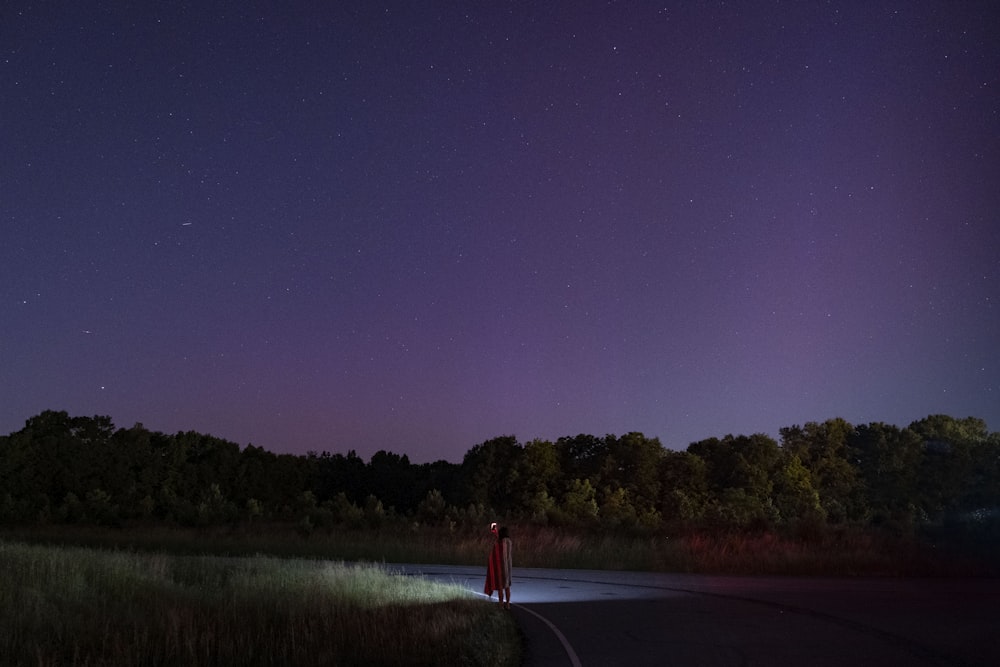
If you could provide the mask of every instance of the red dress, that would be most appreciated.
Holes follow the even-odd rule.
[[[496,540],[491,549],[488,560],[486,579],[483,592],[491,597],[493,592],[508,588],[511,584],[511,542],[510,538]]]

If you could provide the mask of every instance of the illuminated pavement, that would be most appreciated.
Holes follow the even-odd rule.
[[[868,578],[832,579],[780,577],[734,577],[516,568],[512,590],[516,617],[526,636],[526,665],[544,667],[551,665],[764,666],[966,665],[1000,666],[1000,579],[890,579]],[[453,582],[480,593],[485,568],[442,566],[398,566],[405,572]]]

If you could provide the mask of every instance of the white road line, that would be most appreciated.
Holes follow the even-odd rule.
[[[560,630],[551,622],[548,619],[534,611],[522,605],[513,605],[521,610],[531,614],[546,624],[561,643],[573,667],[582,667],[580,660],[570,643]]]
[[[573,667],[582,667],[582,663],[568,640],[558,628],[556,625],[540,614],[520,604],[511,605],[516,608],[532,615],[541,621],[549,628],[559,641],[563,647]],[[486,595],[477,593],[483,597],[487,597]],[[489,596],[491,603],[493,597]]]

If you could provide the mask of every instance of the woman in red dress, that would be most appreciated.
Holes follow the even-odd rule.
[[[491,532],[496,536],[496,540],[492,547],[489,555],[484,593],[491,597],[493,592],[497,590],[500,604],[506,609],[510,609],[511,568],[512,564],[511,550],[512,544],[507,527],[501,527],[498,532],[495,522],[491,526]]]

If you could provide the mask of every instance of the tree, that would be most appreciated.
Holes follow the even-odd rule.
[[[638,515],[626,489],[621,487],[613,487],[607,486],[602,490],[599,508],[599,514],[602,524],[611,527],[632,527],[638,523]]]
[[[314,478],[313,487],[320,502],[335,498],[340,493],[344,493],[348,499],[355,503],[361,503],[368,493],[366,485],[368,475],[365,463],[354,450],[349,450],[346,455],[338,453],[331,455],[328,451],[317,457],[313,452],[308,458]]]
[[[467,452],[462,462],[462,476],[465,481],[465,496],[467,504],[480,505],[504,515],[515,511],[520,483],[519,472],[521,468],[520,460],[524,452],[514,436],[501,436],[477,445]]]
[[[517,478],[521,481],[515,496],[515,501],[518,508],[524,515],[536,521],[544,522],[555,505],[553,495],[561,485],[561,473],[558,455],[554,445],[550,442],[536,439],[524,445],[522,454],[519,458]]]
[[[707,464],[703,458],[689,451],[667,451],[661,459],[659,467],[660,487],[660,497],[657,506],[665,521],[694,522],[702,518],[710,495],[707,472]]]
[[[866,504],[872,520],[879,524],[888,520],[910,524],[917,518],[916,511],[922,504],[918,488],[918,483],[923,455],[923,444],[919,435],[909,428],[903,429],[882,423],[871,423],[858,426],[849,441],[850,451],[849,455],[861,478]]]
[[[713,520],[727,526],[744,527],[751,523],[772,522],[778,517],[772,500],[773,476],[780,457],[780,451],[776,442],[764,433],[750,436],[726,436],[721,440],[713,438],[693,443],[688,447],[688,452],[705,460],[708,485],[711,497],[706,505],[706,514],[710,514]]]
[[[632,507],[641,514],[647,513],[655,508],[660,494],[659,466],[664,450],[658,439],[651,439],[638,432],[631,432],[619,438],[610,435],[605,438],[605,458],[600,477],[602,486],[612,490],[624,489]]]
[[[829,520],[835,523],[862,519],[867,515],[856,469],[851,463],[848,442],[854,431],[853,427],[845,420],[837,418],[822,423],[810,422],[803,427],[795,426],[780,429],[783,450],[797,457],[810,473],[815,487],[819,494],[821,505]]]
[[[601,472],[604,465],[607,453],[607,443],[605,439],[585,434],[580,434],[573,437],[560,437],[555,444],[556,450],[559,456],[560,466],[566,479],[588,479],[593,484],[597,485],[601,483]]]
[[[599,512],[596,496],[596,492],[590,481],[586,479],[576,478],[570,481],[558,509],[572,522],[585,524],[594,522],[598,518]]]
[[[366,470],[367,489],[369,493],[375,495],[387,506],[401,513],[413,511],[421,499],[421,490],[416,485],[416,472],[406,455],[399,455],[381,449],[373,455]]]
[[[774,503],[783,523],[818,525],[825,521],[826,515],[821,505],[818,492],[814,488],[810,472],[801,462],[797,455],[786,453],[774,476]]]
[[[137,423],[130,428],[117,430],[106,444],[108,451],[104,459],[107,463],[101,473],[101,488],[105,488],[121,504],[123,516],[148,518],[155,509],[153,499],[164,476],[162,461],[156,454],[156,442],[162,439],[164,435],[152,433]]]
[[[239,505],[249,508],[249,500],[255,500],[256,515],[267,515],[280,507],[284,501],[278,480],[274,476],[274,469],[277,459],[276,455],[262,448],[251,444],[246,447],[242,453],[233,486],[232,498]]]
[[[922,494],[922,503],[926,511],[932,515],[948,512],[967,511],[987,506],[997,499],[997,478],[989,472],[996,469],[997,450],[983,420],[971,417],[958,419],[945,415],[931,415],[908,426],[922,441],[924,454],[919,473],[919,484]]]
[[[710,489],[718,492],[728,488],[741,488],[750,495],[763,499],[769,497],[771,492],[771,476],[779,457],[779,451],[776,443],[768,436],[761,434],[750,436],[737,436],[727,435],[721,440],[714,438],[693,443],[688,447],[688,452],[701,458],[705,461]]]
[[[108,443],[114,428],[109,417],[70,417],[65,411],[45,411],[27,420],[23,429],[7,438],[0,464],[0,481],[13,498],[20,498],[29,521],[38,516],[50,517],[52,507],[57,507],[70,492],[80,499],[93,489],[102,487],[102,473],[112,462],[101,459],[108,454]]]
[[[441,493],[436,489],[432,489],[427,494],[425,498],[419,503],[416,514],[417,519],[423,523],[427,524],[436,525],[445,521],[447,517],[447,505]]]

